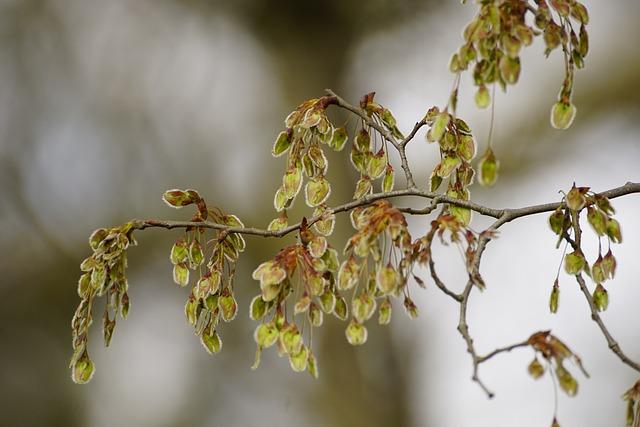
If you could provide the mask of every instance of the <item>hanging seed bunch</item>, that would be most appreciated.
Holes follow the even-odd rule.
[[[191,272],[197,275],[197,280],[194,280],[185,306],[185,315],[188,323],[194,327],[195,334],[200,337],[201,343],[210,354],[219,352],[223,345],[218,331],[220,322],[229,322],[235,318],[238,310],[238,305],[234,295],[234,281],[239,254],[244,251],[246,245],[242,235],[224,230],[209,230],[203,227],[194,226],[185,228],[184,235],[178,238],[171,249],[170,258],[173,268],[173,281],[183,288],[189,285]],[[225,226],[239,228],[245,227],[237,216],[224,213],[218,208],[208,208],[204,200],[193,190],[172,190],[165,193],[163,198],[168,205],[176,208],[196,203],[198,209],[191,221],[198,222],[207,220]],[[187,201],[183,201],[183,195],[191,196]]]
[[[103,315],[103,336],[105,346],[109,346],[116,324],[116,319],[118,312],[124,319],[129,311],[128,283],[124,273],[127,266],[127,256],[126,251],[130,245],[137,245],[133,235],[134,224],[130,222],[118,227],[108,228],[102,228],[93,232],[89,239],[89,244],[93,254],[82,262],[80,268],[83,272],[78,283],[78,294],[81,300],[76,310],[71,323],[73,352],[70,363],[73,381],[77,383],[86,383],[91,379],[95,370],[94,365],[88,354],[87,346],[90,327],[93,321],[92,312],[93,304],[98,297],[106,296],[106,302]]]
[[[381,192],[389,192],[393,190],[394,184],[394,171],[389,159],[387,143],[384,137],[373,128],[363,125],[355,137],[352,146],[350,156],[351,163],[360,176],[354,192],[354,199],[359,199],[374,192],[374,180],[381,179],[380,186]],[[402,139],[403,135],[397,126],[396,120],[390,110],[374,101],[375,91],[363,96],[360,102],[360,106],[376,123],[380,124],[390,132],[394,137]]]
[[[377,151],[370,135],[370,130],[363,128],[357,133],[351,150],[350,159],[353,166],[361,175],[356,184],[353,199],[360,199],[368,195],[373,193],[375,180],[382,177],[382,181],[381,188],[383,192],[388,192],[392,190],[394,181],[393,170],[390,164],[386,151],[382,145]]]
[[[344,250],[345,261],[341,264],[336,285],[338,291],[352,291],[351,304],[351,319],[346,331],[347,340],[353,345],[361,345],[367,341],[367,330],[364,324],[378,310],[378,323],[384,325],[390,322],[392,309],[391,298],[402,298],[405,309],[411,317],[417,317],[417,308],[410,296],[407,281],[412,267],[410,257],[412,249],[411,240],[404,215],[387,200],[376,202],[369,206],[353,210],[351,214],[352,225],[357,231],[348,241]]]
[[[635,383],[633,387],[626,391],[622,397],[627,403],[626,424],[627,427],[636,427],[640,426],[640,380]]]
[[[305,174],[307,178],[304,192],[307,205],[315,208],[324,203],[330,195],[331,187],[326,177],[328,162],[323,149],[327,146],[341,152],[347,140],[346,128],[334,128],[325,113],[330,101],[330,96],[305,101],[285,119],[286,129],[279,134],[274,144],[272,151],[273,156],[277,157],[288,153],[285,172],[281,186],[276,192],[274,199],[274,206],[277,212],[281,212],[290,207],[302,188]]]
[[[341,320],[347,320],[351,311],[351,320],[345,331],[347,339],[352,345],[363,345],[367,338],[367,330],[364,324],[378,309],[380,324],[388,324],[391,316],[391,297],[403,296],[405,308],[414,316],[417,309],[409,297],[406,288],[406,280],[408,265],[405,258],[411,248],[410,239],[403,214],[386,201],[380,201],[366,207],[354,210],[351,216],[356,233],[347,243],[344,253],[347,259],[339,266],[337,250],[329,247],[325,237],[312,231],[304,222],[300,232],[300,243],[284,248],[271,260],[263,263],[253,272],[253,278],[260,281],[261,293],[251,302],[251,318],[262,322],[257,328],[254,335],[257,345],[256,362],[254,366],[258,366],[262,350],[276,344],[280,356],[288,356],[293,371],[308,370],[313,376],[317,376],[317,362],[311,349],[313,329],[322,325],[324,314],[332,314]],[[402,259],[397,265],[393,264],[394,255]],[[351,300],[349,304],[346,294],[351,290]]]
[[[276,345],[279,356],[287,356],[294,371],[299,372],[307,369],[315,377],[319,376],[315,357],[311,349],[313,329],[322,325],[324,313],[343,318],[346,305],[344,298],[336,291],[335,278],[338,268],[338,252],[329,246],[324,236],[312,232],[304,219],[300,232],[300,242],[283,248],[274,258],[259,265],[253,273],[252,277],[260,282],[260,294],[253,298],[250,308],[250,317],[254,320],[261,322],[255,331],[254,336],[257,346],[254,369],[258,367],[263,349]]]
[[[432,107],[425,116],[425,121],[430,128],[426,135],[427,142],[438,142],[441,160],[434,168],[429,179],[430,191],[434,192],[438,190],[444,180],[448,180],[446,195],[452,198],[467,201],[471,198],[468,187],[473,183],[475,172],[470,162],[476,155],[476,144],[469,127],[466,122],[445,110],[441,112],[437,107]],[[447,211],[454,216],[464,225],[468,225],[471,220],[471,210],[462,207],[448,206]]]
[[[584,273],[590,277],[595,285],[592,295],[593,301],[598,311],[605,311],[609,303],[608,293],[603,283],[614,278],[617,266],[617,262],[612,251],[612,243],[622,243],[622,236],[619,222],[614,218],[615,210],[607,198],[591,191],[588,187],[577,187],[575,183],[563,199],[563,203],[549,216],[549,224],[552,230],[558,237],[558,247],[563,240],[575,245],[572,251],[564,256],[564,268],[567,274],[574,275]],[[592,264],[588,262],[580,245],[582,239],[575,239],[583,233],[580,227],[580,214],[585,211],[588,223],[598,239],[598,257]],[[550,308],[552,312],[556,312],[558,308],[559,294],[559,281],[556,276],[550,298]],[[603,255],[605,244],[608,251]]]
[[[528,343],[536,353],[533,360],[528,367],[529,374],[535,379],[541,378],[548,369],[556,378],[559,386],[568,396],[575,396],[578,391],[578,382],[565,367],[565,361],[570,360],[588,379],[589,375],[585,370],[579,357],[574,353],[560,340],[548,331],[542,331],[534,334],[528,339]],[[538,360],[539,356],[547,364],[547,368]]]
[[[562,48],[565,65],[565,76],[557,101],[552,108],[551,123],[555,128],[566,129],[571,125],[577,109],[571,102],[574,80],[574,72],[576,68],[582,68],[589,48],[588,35],[586,27],[589,21],[588,11],[582,3],[574,0],[535,0],[533,5],[523,0],[493,0],[481,2],[478,14],[466,27],[463,34],[465,42],[452,57],[450,64],[451,71],[457,73],[473,67],[473,80],[478,89],[475,97],[477,106],[484,109],[490,105],[491,99],[487,86],[497,82],[503,89],[518,82],[521,68],[520,54],[523,47],[531,44],[535,37],[542,36],[545,44],[545,55],[548,56],[554,49]]]

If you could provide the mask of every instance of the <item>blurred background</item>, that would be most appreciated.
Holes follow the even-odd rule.
[[[90,351],[98,369],[90,385],[73,385],[67,366],[71,352],[70,321],[77,302],[78,263],[89,254],[87,236],[96,228],[138,218],[188,219],[189,213],[168,209],[159,197],[168,188],[197,188],[208,201],[240,216],[247,225],[265,227],[275,215],[271,199],[282,177],[283,162],[268,155],[285,116],[304,99],[320,96],[328,86],[355,103],[366,91],[377,90],[377,99],[393,111],[402,129],[410,129],[431,105],[445,105],[452,81],[448,68],[449,56],[460,46],[462,29],[477,7],[444,0],[296,1],[241,0],[233,2],[185,0],[0,0],[0,311],[0,412],[3,425],[36,426],[249,426],[543,426],[551,424],[554,397],[550,377],[535,381],[525,373],[533,354],[528,348],[498,356],[481,367],[481,375],[497,397],[489,401],[471,378],[471,363],[457,330],[457,306],[432,286],[414,293],[421,315],[411,322],[398,305],[391,327],[370,326],[368,344],[354,349],[345,342],[342,323],[329,318],[315,344],[321,378],[291,372],[287,361],[268,350],[258,371],[251,371],[254,348],[247,304],[258,288],[249,272],[287,242],[248,238],[249,249],[240,260],[241,315],[222,329],[223,352],[209,357],[184,319],[183,306],[188,291],[172,284],[168,253],[178,231],[149,230],[137,235],[140,246],[130,250],[128,271],[132,309],[127,320],[119,323],[110,349],[102,348],[99,321],[94,325]],[[621,0],[615,3],[587,1],[591,47],[585,69],[577,73],[575,96],[578,114],[570,131],[553,131],[547,118],[564,75],[558,51],[545,61],[540,42],[526,50],[519,85],[497,96],[494,149],[503,166],[498,183],[490,192],[474,185],[473,199],[493,207],[515,207],[556,200],[574,182],[600,191],[640,179],[640,98],[639,1]],[[581,356],[592,379],[581,378],[578,397],[559,396],[559,420],[563,426],[623,426],[626,418],[621,394],[639,377],[610,352],[572,278],[561,274],[560,313],[548,314],[548,297],[561,256],[543,215],[508,224],[486,252],[482,270],[488,285],[485,293],[473,295],[469,312],[470,329],[480,353],[522,340],[535,331],[550,328]],[[625,241],[614,249],[619,262],[618,275],[609,285],[610,307],[603,317],[629,357],[640,359],[638,324],[640,229],[640,196],[630,196],[615,201]],[[476,109],[469,74],[463,76],[459,112],[471,124],[483,152],[485,147],[490,113]],[[356,177],[343,156],[332,156],[328,176],[334,184],[330,205],[349,200]],[[409,148],[410,161],[420,186],[424,186],[438,154],[419,134]],[[455,251],[438,247],[435,255],[444,280],[455,290],[464,286],[463,264]],[[341,248],[351,228],[343,218],[330,242]],[[411,219],[412,234],[417,237],[431,219]],[[476,229],[488,223],[476,216]],[[308,212],[301,207],[291,213],[299,216]],[[595,241],[587,254],[594,260]]]

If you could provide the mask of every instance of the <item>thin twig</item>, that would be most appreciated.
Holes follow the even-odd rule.
[[[352,105],[330,89],[325,89],[325,92],[333,98],[328,104],[333,104],[352,112],[358,116],[369,126],[373,128],[377,131],[390,143],[397,149],[400,149],[399,143],[389,130],[382,126],[370,117],[362,108]]]
[[[460,303],[460,315],[457,329],[462,336],[467,346],[467,350],[472,359],[473,369],[472,380],[478,384],[487,395],[489,399],[494,397],[494,393],[488,389],[488,388],[481,379],[478,374],[478,368],[479,364],[478,362],[479,356],[478,356],[473,343],[473,339],[469,332],[468,325],[466,320],[467,308],[470,293],[473,287],[473,281],[469,279],[462,294],[462,300]]]
[[[401,147],[405,147],[415,136],[415,135],[419,129],[426,125],[426,123],[425,119],[420,120],[422,121],[417,122],[412,130],[399,144]]]
[[[640,372],[640,364],[632,360],[623,352],[618,343],[613,337],[602,320],[599,314],[595,303],[582,275],[578,274],[576,277],[577,282],[589,305],[592,320],[598,325],[607,342],[609,349],[625,364],[637,371]]]
[[[484,356],[478,357],[477,361],[479,365],[480,364],[490,359],[498,354],[511,351],[518,348],[530,346],[529,340],[521,342],[496,349]]]
[[[488,228],[485,232],[480,235],[474,256],[469,273],[469,279],[461,295],[462,297],[459,310],[459,321],[457,329],[462,336],[467,346],[467,350],[472,359],[473,369],[472,380],[479,384],[489,398],[493,398],[494,394],[483,382],[478,375],[478,371],[481,358],[478,356],[473,343],[473,339],[470,334],[467,321],[467,311],[470,295],[474,285],[480,277],[479,268],[482,254],[491,238],[492,233],[505,223],[509,221],[510,215],[507,210],[503,215]]]
[[[431,254],[429,260],[429,266],[430,274],[436,285],[441,291],[459,303],[461,303],[463,299],[462,294],[457,294],[449,289],[439,277],[435,269],[435,263]]]
[[[405,150],[405,146],[408,141],[406,138],[401,142],[398,141],[389,130],[382,126],[374,120],[362,109],[351,104],[342,98],[330,89],[324,90],[333,98],[330,103],[334,104],[340,107],[350,111],[362,118],[363,121],[369,126],[373,128],[381,134],[385,140],[392,144],[399,154],[401,162],[401,166],[404,172],[407,183],[407,187],[410,189],[415,189],[417,188],[411,172]],[[414,128],[416,130],[409,134],[414,136],[418,129]],[[415,125],[419,128],[418,124]]]

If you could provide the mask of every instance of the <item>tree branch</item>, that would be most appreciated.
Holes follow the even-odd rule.
[[[463,298],[461,294],[457,294],[446,287],[446,286],[439,277],[435,269],[435,263],[432,254],[429,258],[429,266],[430,274],[436,285],[441,291],[459,303],[463,302]]]
[[[482,215],[501,219],[500,225],[521,217],[552,211],[558,208],[562,203],[551,203],[514,209],[497,209],[488,207],[471,202],[452,198],[441,194],[408,188],[403,190],[397,190],[387,193],[375,193],[330,209],[331,214],[349,211],[359,207],[367,205],[378,200],[404,196],[410,196],[431,199],[432,203],[425,208],[420,210],[409,208],[401,208],[402,211],[412,214],[423,214],[432,212],[438,204],[447,204],[467,208]],[[140,230],[148,228],[163,228],[168,229],[194,227],[225,230],[230,233],[234,233],[267,237],[282,237],[300,228],[300,222],[277,231],[272,231],[251,227],[230,227],[226,225],[207,221],[196,222],[192,221],[182,221],[160,220],[150,219],[152,220],[133,220],[134,228]],[[600,194],[610,199],[633,193],[640,193],[640,183],[630,183],[601,193]],[[310,219],[307,223],[312,224],[323,218],[318,216]]]
[[[358,207],[365,206],[373,202],[378,200],[404,196],[410,196],[431,199],[436,205],[445,203],[470,209],[483,215],[494,217],[498,216],[504,210],[499,210],[487,207],[470,202],[449,197],[436,193],[423,191],[416,189],[405,189],[403,190],[396,190],[386,193],[377,193],[371,194],[359,199],[329,209],[329,213],[337,213],[350,211]],[[170,229],[177,228],[197,227],[213,229],[225,230],[230,233],[234,233],[267,237],[282,237],[300,228],[301,222],[297,223],[277,231],[273,231],[251,227],[230,227],[226,225],[208,221],[184,221],[154,220],[133,220],[134,228],[140,230],[153,227]],[[309,225],[313,224],[322,218],[322,216],[316,216],[307,221]]]
[[[481,279],[479,269],[482,255],[494,232],[503,225],[521,217],[557,210],[563,204],[559,202],[507,209],[496,209],[430,192],[426,192],[412,188],[385,193],[375,193],[360,199],[346,203],[330,209],[331,213],[345,212],[371,203],[377,200],[406,196],[410,196],[431,199],[431,203],[422,209],[400,208],[403,212],[411,214],[430,214],[439,204],[449,204],[470,209],[483,215],[498,219],[482,234],[481,232],[469,272],[469,279],[461,295],[451,291],[444,285],[435,272],[433,260],[429,260],[431,275],[439,289],[460,304],[458,330],[467,345],[467,350],[472,357],[473,369],[472,380],[479,384],[490,399],[494,395],[482,381],[478,375],[479,365],[497,354],[525,346],[524,342],[497,349],[484,356],[478,356],[467,324],[467,311],[471,292],[475,284],[479,286]],[[170,229],[176,228],[199,227],[223,230],[227,232],[266,237],[282,237],[300,228],[300,222],[277,231],[272,231],[250,227],[232,227],[207,221],[200,222],[184,221],[133,220],[134,229],[140,230],[156,227]],[[604,335],[611,350],[627,365],[640,372],[640,365],[627,357],[607,329],[599,315],[595,304],[581,275],[577,275],[576,279],[590,307],[593,319],[598,325]],[[640,183],[629,182],[622,186],[598,193],[610,199],[630,194],[640,192]],[[568,239],[573,247],[579,247],[579,230],[575,240]],[[318,215],[307,222],[311,225],[323,217]]]

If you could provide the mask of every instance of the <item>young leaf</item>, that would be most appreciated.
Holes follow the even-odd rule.
[[[274,157],[278,157],[285,153],[291,146],[292,142],[291,136],[291,132],[287,131],[282,131],[278,136],[276,140],[272,149],[272,154]]]
[[[354,319],[352,319],[345,331],[345,334],[348,342],[352,345],[361,345],[365,343],[367,339],[367,330],[365,326],[359,323]]]
[[[328,236],[332,234],[335,226],[335,214],[328,212],[326,212],[326,208],[321,206],[314,210],[313,217],[318,217],[316,216],[323,215],[322,219],[314,223],[314,229],[320,234],[324,236]]]
[[[179,263],[174,265],[173,272],[173,279],[175,283],[183,287],[189,283],[189,269],[185,263]]]
[[[281,212],[288,204],[290,199],[286,196],[284,191],[282,187],[277,190],[277,191],[274,196],[274,207],[277,212]]]
[[[306,111],[303,120],[299,124],[302,128],[309,129],[313,127],[318,125],[321,121],[323,116],[322,112],[315,108],[311,108]]]
[[[556,369],[556,376],[558,380],[559,384],[561,388],[567,395],[572,396],[576,396],[578,389],[578,383],[573,377],[562,365],[558,365]]]
[[[221,316],[224,321],[229,322],[234,319],[237,313],[238,305],[233,295],[227,292],[219,297],[218,305],[221,312]]]
[[[324,153],[321,148],[316,145],[314,145],[309,148],[308,152],[308,156],[311,161],[316,168],[322,172],[319,173],[323,173],[326,171],[328,163]]]
[[[549,225],[552,230],[556,235],[560,235],[564,231],[565,219],[565,215],[563,210],[560,207],[554,211],[549,218]]]
[[[284,196],[288,199],[293,199],[298,193],[301,187],[302,183],[302,171],[300,167],[288,169],[283,178],[283,190]]]
[[[382,148],[379,152],[369,158],[369,161],[367,167],[367,173],[372,179],[376,179],[380,177],[385,171],[387,162],[386,154]]]
[[[601,312],[606,310],[609,302],[607,290],[600,284],[598,284],[595,289],[593,293],[593,300],[597,310]]]
[[[198,194],[195,190],[182,190],[174,189],[166,191],[163,195],[163,200],[167,205],[172,207],[177,208],[183,207],[197,202],[200,200],[200,196]]]
[[[195,297],[190,297],[187,301],[184,308],[185,314],[187,321],[190,325],[195,325],[198,317],[199,301],[194,298]]]
[[[606,232],[612,242],[617,243],[621,243],[622,239],[620,227],[618,221],[612,218],[609,218],[606,223]]]
[[[491,97],[487,88],[485,85],[481,85],[475,95],[475,101],[477,106],[482,109],[486,108],[490,105],[491,99]]]
[[[599,256],[597,260],[596,260],[591,268],[591,274],[592,280],[596,283],[601,283],[605,281],[607,277],[603,268],[603,259]]]
[[[381,325],[385,325],[389,324],[391,319],[392,309],[391,301],[387,298],[381,303],[379,310],[379,316],[378,323]]]
[[[89,238],[89,244],[91,248],[95,251],[99,246],[102,241],[107,237],[108,233],[107,229],[101,228],[94,231]]]
[[[603,236],[606,232],[607,226],[607,218],[604,212],[599,209],[589,206],[588,211],[587,217],[590,224],[594,230],[599,236]]]
[[[317,363],[316,359],[312,352],[309,349],[308,362],[308,370],[311,375],[316,379],[317,379],[319,375]]]
[[[442,178],[446,178],[449,177],[456,167],[461,163],[461,158],[454,156],[450,156],[446,155],[442,160],[435,170],[437,175]]]
[[[329,313],[333,312],[336,302],[336,296],[330,291],[326,291],[320,295],[319,299],[320,305],[322,309],[325,313]]]
[[[286,326],[280,331],[279,336],[280,343],[282,347],[286,354],[293,355],[298,354],[302,348],[302,336],[295,325],[296,324],[291,323]]]
[[[497,180],[499,168],[499,163],[496,158],[491,148],[488,147],[480,162],[479,168],[480,172],[479,182],[484,186],[489,187],[493,186]]]
[[[472,136],[470,135],[461,135],[459,139],[459,144],[457,150],[458,155],[468,162],[472,160],[475,156],[476,152],[476,145]]]
[[[404,136],[397,126],[396,120],[389,109],[384,108],[380,116],[380,117],[384,124],[386,128],[390,130],[394,137],[401,139],[405,138]]]
[[[571,275],[575,275],[581,272],[586,265],[586,261],[583,254],[579,251],[575,251],[570,253],[565,256],[565,271]]]
[[[336,151],[341,151],[344,147],[348,139],[348,135],[346,130],[343,126],[334,130],[333,136],[331,141],[329,145]]]
[[[436,116],[433,124],[430,130],[430,136],[434,141],[438,141],[442,138],[450,120],[450,115],[446,112],[442,112]]]
[[[209,354],[214,354],[219,352],[222,348],[222,341],[219,336],[216,330],[211,327],[207,327],[201,336],[201,342]]]
[[[72,368],[72,379],[75,383],[80,384],[84,384],[90,381],[95,371],[94,365],[88,354],[85,350],[79,358],[73,363]]]
[[[574,183],[571,189],[566,196],[566,202],[568,207],[572,210],[577,212],[584,208],[586,204],[586,199],[584,195],[585,189],[584,187],[576,187]]]
[[[418,309],[414,302],[408,297],[405,297],[403,304],[406,312],[410,318],[415,319],[418,315]]]
[[[551,114],[551,123],[554,128],[562,130],[566,129],[570,127],[575,117],[576,113],[576,107],[572,104],[559,101],[552,107]]]
[[[517,83],[519,77],[520,71],[520,58],[513,58],[509,56],[502,56],[499,62],[500,73],[505,82],[512,85]]]
[[[268,226],[268,230],[271,231],[279,231],[288,226],[288,218],[286,214],[286,211],[283,211],[281,215],[271,221]]]
[[[305,197],[307,205],[311,207],[316,207],[325,202],[329,196],[331,188],[329,182],[323,177],[318,177],[316,178],[312,178],[307,182],[305,190]]]
[[[352,255],[349,259],[343,262],[338,273],[337,286],[338,290],[348,290],[354,287],[357,282],[358,282],[360,273],[360,266]]]
[[[182,237],[176,241],[171,250],[170,259],[173,265],[184,262],[188,259],[189,255],[186,242]]]
[[[602,268],[604,275],[608,278],[612,278],[615,276],[615,272],[617,264],[616,260],[610,249],[605,256],[602,261]]]
[[[537,358],[534,358],[532,362],[529,364],[528,369],[529,374],[535,379],[539,378],[544,374],[545,370],[544,366],[539,362]]]
[[[386,267],[379,268],[376,275],[376,285],[380,292],[384,295],[393,293],[396,289],[400,281],[399,275],[389,262]]]
[[[272,322],[259,325],[256,329],[254,333],[254,339],[259,346],[263,348],[267,348],[273,345],[278,339],[280,335],[278,330],[275,324]]]
[[[104,343],[105,347],[109,347],[110,343],[116,323],[115,317],[113,320],[109,319],[108,311],[105,310],[103,318],[103,335]]]
[[[307,293],[305,291],[305,293],[296,303],[294,307],[294,315],[295,315],[306,312],[308,309],[311,303],[311,299]]]
[[[289,359],[291,367],[295,372],[300,372],[304,371],[307,367],[308,359],[308,352],[309,352],[308,348],[303,346],[300,351],[294,354],[289,354]]]
[[[267,311],[267,304],[260,295],[254,297],[252,301],[251,301],[249,313],[251,319],[257,321],[262,319]]]
[[[198,240],[194,239],[191,243],[189,247],[189,261],[191,269],[195,269],[203,263],[204,257],[201,246]]]
[[[551,292],[549,304],[550,312],[552,313],[556,313],[558,309],[559,298],[560,292],[557,278],[556,280],[553,287]]]
[[[371,140],[369,134],[365,129],[361,129],[355,138],[355,142],[354,146],[358,152],[363,153],[368,153],[371,148]]]
[[[348,307],[346,301],[343,297],[340,296],[336,298],[336,299],[333,312],[336,317],[341,320],[345,320],[348,316]]]
[[[431,192],[435,192],[440,186],[443,180],[440,176],[438,176],[436,172],[437,168],[437,166],[432,173],[430,177],[430,190]]]
[[[318,258],[322,257],[327,249],[327,241],[325,237],[321,236],[314,236],[308,245],[309,252],[313,258]]]
[[[376,305],[375,299],[368,294],[363,292],[357,297],[352,301],[352,312],[353,316],[358,323],[363,323],[371,317],[375,311]]]
[[[312,326],[316,327],[320,327],[322,325],[323,321],[323,313],[320,309],[315,303],[311,303],[309,307],[308,313],[308,317]]]
[[[388,193],[392,191],[394,186],[394,173],[393,169],[391,165],[387,165],[385,173],[382,181],[381,188],[382,192],[384,193]]]
[[[364,197],[372,192],[372,184],[371,179],[367,176],[365,176],[357,182],[356,187],[353,198],[355,199],[359,199]]]

